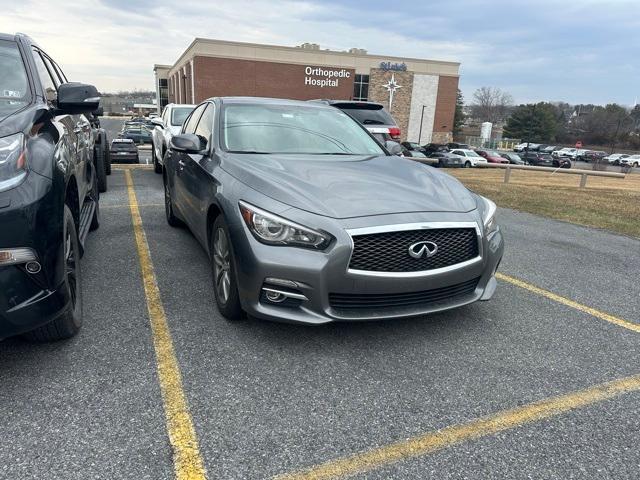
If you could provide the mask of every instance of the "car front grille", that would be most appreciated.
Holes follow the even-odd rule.
[[[386,294],[357,294],[329,293],[329,300],[330,306],[337,311],[360,311],[364,310],[377,311],[410,307],[414,308],[427,307],[436,303],[450,301],[456,298],[468,295],[474,292],[479,281],[479,277],[468,281],[450,286],[421,291]]]
[[[401,231],[394,231],[353,236],[353,251],[349,266],[351,270],[383,272],[411,272],[424,271],[447,267],[470,260],[478,256],[479,252],[477,232],[475,228],[438,228]],[[409,247],[417,242],[430,241],[437,245],[437,251],[432,257],[412,258],[409,253]]]

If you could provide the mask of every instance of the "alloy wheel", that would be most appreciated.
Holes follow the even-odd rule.
[[[225,231],[221,228],[217,228],[215,235],[213,260],[214,258],[214,276],[216,292],[218,298],[223,304],[227,302],[229,298],[231,287],[230,260],[230,252],[229,245]]]
[[[75,309],[77,301],[77,265],[76,254],[70,232],[67,232],[66,235],[64,249],[65,247],[65,275],[72,303],[72,309]]]

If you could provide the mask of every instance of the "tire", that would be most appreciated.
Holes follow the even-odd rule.
[[[96,179],[93,186],[91,195],[93,200],[95,204],[95,208],[94,212],[89,229],[89,231],[94,231],[98,229],[100,225],[100,216],[99,205],[100,191],[98,187],[98,183]]]
[[[135,164],[139,164],[140,162],[139,155],[136,155],[135,161],[134,162]]]
[[[158,159],[155,152],[155,146],[152,142],[152,151],[151,155],[154,168],[154,172],[157,174],[161,174],[162,172],[162,167],[159,163]]]
[[[64,209],[63,236],[65,261],[64,285],[67,290],[71,302],[63,313],[51,322],[25,334],[26,339],[37,342],[50,342],[70,338],[76,335],[82,326],[82,292],[81,288],[80,249],[74,220],[70,208],[65,204]]]
[[[635,168],[638,168],[639,164],[638,162],[634,162],[632,166]]]
[[[110,147],[108,143],[106,143],[104,149],[103,148],[104,161],[105,171],[106,175],[111,175],[111,162],[110,151]],[[106,141],[106,137],[105,135],[105,139]]]
[[[172,199],[170,193],[169,187],[167,181],[166,176],[164,176],[163,180],[164,187],[165,209],[165,213],[167,222],[170,226],[175,227],[181,227],[185,224],[174,214]]]
[[[219,311],[227,320],[234,321],[238,320],[242,318],[242,310],[240,302],[235,271],[235,264],[233,250],[230,239],[227,226],[223,216],[219,215],[216,219],[213,225],[211,235],[210,246],[214,293],[217,307]]]
[[[471,163],[468,161],[467,160],[464,164],[464,168],[469,168],[471,167]]]
[[[98,189],[101,194],[107,191],[107,179],[106,168],[104,164],[104,152],[103,154],[104,147],[96,151],[94,155],[95,159],[95,167],[97,183]]]

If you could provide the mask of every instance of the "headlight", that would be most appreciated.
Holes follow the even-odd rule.
[[[260,242],[272,245],[284,245],[309,248],[321,250],[327,247],[331,242],[332,238],[329,234],[322,232],[300,225],[278,216],[260,209],[240,200],[239,205],[242,216],[247,226],[252,233]]]
[[[22,133],[16,134],[0,138],[0,191],[7,190],[19,184],[26,175],[26,158],[24,146],[24,137]]]
[[[485,203],[485,207],[483,215],[484,235],[487,236],[491,233],[497,229],[496,213],[497,209],[496,204],[490,200],[484,197],[480,197],[483,201]]]

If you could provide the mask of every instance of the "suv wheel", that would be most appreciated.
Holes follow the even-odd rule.
[[[471,167],[471,163],[468,161],[467,160],[464,164],[464,168],[469,168]]]
[[[228,320],[237,320],[241,318],[242,313],[236,281],[234,257],[227,226],[222,215],[219,215],[216,219],[212,228],[210,252],[216,303],[219,311]]]
[[[155,146],[152,142],[152,150],[151,155],[155,173],[160,174],[162,173],[162,167],[159,163],[158,158],[156,154],[155,147]]]
[[[183,226],[183,223],[174,213],[172,200],[166,176],[164,176],[163,179],[164,188],[165,212],[167,222],[170,226],[175,227],[179,227]]]
[[[105,147],[104,145],[99,149],[95,149],[94,152],[95,168],[98,187],[99,192],[103,193],[107,191],[107,178],[106,167],[104,163],[104,151]]]
[[[64,264],[64,286],[67,290],[69,298],[69,304],[65,312],[51,322],[25,334],[26,339],[39,342],[48,342],[60,340],[72,337],[78,333],[82,324],[82,307],[81,272],[79,260],[80,256],[79,244],[74,220],[70,208],[65,204],[64,209],[63,240]]]

